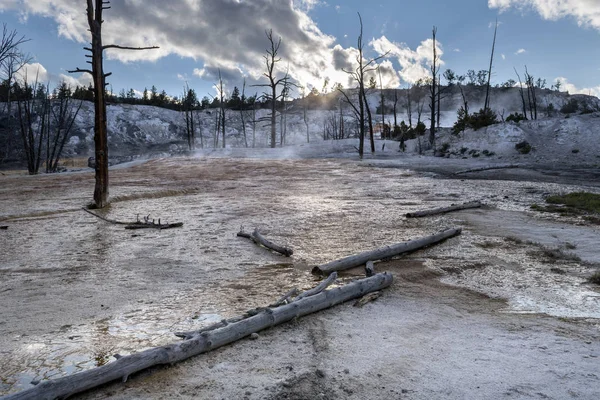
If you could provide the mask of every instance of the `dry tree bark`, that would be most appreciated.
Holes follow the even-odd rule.
[[[257,244],[265,247],[283,255],[289,258],[293,253],[293,249],[286,247],[280,246],[270,241],[264,237],[259,233],[258,229],[256,229],[251,233],[247,233],[242,230],[236,234],[239,237],[243,237],[251,240]]]
[[[400,243],[361,253],[333,261],[329,263],[314,267],[312,271],[315,274],[328,274],[334,271],[340,271],[363,265],[369,261],[373,261],[385,259],[407,253],[442,242],[447,239],[460,234],[461,228],[455,228],[446,230],[434,235],[422,238]]]
[[[148,368],[159,365],[172,364],[212,350],[249,336],[254,333],[353,299],[359,298],[368,293],[378,291],[391,285],[393,278],[390,273],[382,273],[369,278],[362,279],[349,284],[319,293],[276,308],[268,308],[255,315],[215,329],[204,331],[178,343],[149,349],[127,356],[115,356],[117,360],[100,367],[56,379],[45,381],[30,389],[7,396],[3,400],[31,399],[46,400],[65,398],[115,380],[126,381],[130,375]]]
[[[455,205],[457,204],[452,204],[451,206],[427,210],[425,210],[408,213],[406,215],[407,218],[418,218],[427,216],[447,213],[460,210],[478,208],[482,207],[482,203],[478,201],[466,203]]]

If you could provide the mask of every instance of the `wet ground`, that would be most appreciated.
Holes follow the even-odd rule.
[[[176,340],[172,332],[193,329],[268,303],[294,286],[304,289],[316,284],[310,270],[314,265],[357,252],[426,235],[448,227],[463,226],[463,235],[407,258],[411,268],[402,268],[402,263],[378,267],[395,270],[406,283],[391,290],[385,305],[404,296],[397,290],[408,289],[416,312],[417,303],[432,300],[422,310],[433,309],[436,296],[452,299],[462,296],[478,304],[457,314],[498,315],[508,313],[547,313],[538,320],[555,330],[584,331],[566,336],[593,343],[591,353],[598,357],[597,337],[600,314],[600,291],[585,281],[600,261],[596,248],[600,240],[599,227],[574,219],[539,214],[529,210],[533,203],[541,204],[546,194],[579,190],[597,190],[594,185],[538,182],[533,171],[517,180],[440,179],[436,173],[412,171],[402,165],[381,169],[368,163],[341,159],[277,160],[218,158],[178,158],[155,160],[111,171],[111,208],[101,211],[105,217],[126,221],[149,215],[164,222],[185,222],[179,229],[130,231],[95,218],[81,210],[93,192],[93,174],[88,171],[37,177],[0,176],[0,224],[9,228],[0,232],[0,303],[0,395],[30,387],[32,381],[61,376],[111,361],[113,353],[125,354]],[[416,220],[405,219],[406,212],[481,199],[487,205],[484,209]],[[257,227],[271,240],[294,247],[294,256],[290,259],[269,252],[235,236],[242,226],[246,231]],[[502,302],[437,283],[439,277],[443,282],[476,290]],[[496,320],[481,316],[490,330],[484,334],[494,336]],[[502,324],[519,324],[520,314],[511,314]],[[206,399],[219,392],[218,385],[204,388]],[[163,383],[151,386],[159,399]],[[470,325],[452,327],[458,336]],[[295,384],[299,389],[306,383],[300,374]],[[324,321],[312,318],[308,324],[325,324],[331,314]],[[383,314],[397,319],[397,311],[385,310]],[[424,398],[400,391],[398,396]],[[251,389],[251,398],[265,398]]]

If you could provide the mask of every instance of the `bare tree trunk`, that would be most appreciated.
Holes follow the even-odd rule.
[[[245,95],[245,91],[246,81],[244,78],[242,91],[241,104],[240,111],[242,128],[244,140],[245,147],[248,148],[248,144],[246,132],[245,117],[245,101],[246,103]]]
[[[370,141],[371,149],[371,153],[375,153],[374,133],[373,130],[372,116],[371,112],[366,95],[366,93],[363,89],[363,92],[365,108],[367,112],[367,119],[369,127]]]
[[[496,20],[492,50],[491,55],[489,68],[488,75],[488,79],[487,84],[485,101],[484,110],[488,110],[490,107],[490,99],[489,101],[490,93],[490,86],[491,78],[495,48],[497,32],[498,23],[497,20]]]
[[[432,75],[431,88],[431,102],[430,106],[431,110],[431,117],[430,132],[429,141],[432,146],[435,146],[435,139],[436,105],[436,90],[438,70],[437,69],[437,46],[436,41],[437,29],[434,25],[432,32],[433,44],[433,60],[431,70]]]
[[[108,198],[109,194],[108,185],[109,181],[108,168],[109,164],[106,116],[106,85],[105,78],[111,74],[105,74],[103,70],[103,50],[110,48],[132,50],[137,50],[156,49],[157,47],[136,48],[126,47],[115,45],[103,45],[101,28],[104,21],[102,16],[103,10],[108,8],[109,1],[99,0],[95,0],[95,8],[93,0],[87,0],[87,19],[92,37],[91,48],[84,48],[92,53],[92,70],[83,70],[78,68],[74,71],[69,71],[70,73],[77,72],[86,72],[92,75],[93,82],[95,114],[94,127],[95,157],[95,178],[94,203],[97,208],[102,208],[108,205]]]
[[[524,94],[522,81],[520,76],[515,67],[514,70],[519,80],[520,90],[520,94],[522,102],[522,105],[523,115],[526,119],[527,117],[527,112],[525,99]]]

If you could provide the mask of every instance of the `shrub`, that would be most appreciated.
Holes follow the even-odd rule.
[[[457,134],[463,131],[467,128],[471,128],[475,130],[492,125],[498,123],[497,116],[495,112],[488,108],[483,109],[470,115],[466,113],[466,112],[462,106],[458,111],[458,118],[456,122],[453,127],[453,133]]]
[[[531,145],[526,141],[523,141],[515,145],[515,149],[521,154],[529,154],[532,149]]]
[[[506,122],[512,122],[519,123],[520,121],[527,120],[527,119],[524,115],[517,112],[511,114],[506,118]]]
[[[591,283],[595,283],[594,284],[600,285],[600,271],[599,271],[595,273],[587,280]]]
[[[564,114],[569,114],[577,112],[579,108],[579,104],[577,100],[575,99],[570,99],[568,103],[567,103],[561,107],[560,112]]]

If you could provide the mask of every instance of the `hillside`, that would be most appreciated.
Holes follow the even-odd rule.
[[[583,131],[585,138],[595,132],[593,116],[564,119],[566,115],[560,113],[561,108],[575,100],[577,113],[600,110],[600,100],[595,97],[538,89],[538,110],[539,120],[523,122],[519,125],[501,124],[476,133],[467,133],[459,137],[449,137],[443,140],[453,146],[450,152],[459,153],[463,147],[502,154],[517,141],[528,140],[538,152],[544,147],[546,142],[535,143],[540,131],[556,132],[555,136],[562,143],[569,143],[569,151],[578,150],[585,155],[594,149],[586,145],[586,139],[578,139]],[[167,109],[144,105],[110,104],[107,110],[110,154],[123,159],[140,156],[163,156],[179,154],[189,151],[183,113]],[[284,145],[297,145],[340,137],[340,105],[344,123],[343,138],[356,137],[358,129],[352,108],[343,102],[339,93],[334,92],[326,95],[310,96],[289,102],[286,116],[278,116],[278,143],[284,134]],[[269,147],[268,109],[245,110],[246,138],[243,132],[240,111],[226,109],[226,144],[228,148]],[[64,151],[64,158],[93,156],[93,103],[84,101]],[[222,137],[216,138],[218,108],[195,111],[196,135],[196,149],[222,147]],[[521,99],[517,88],[493,88],[491,106],[501,118],[521,110]],[[456,120],[457,110],[464,103],[459,88],[455,86],[445,88],[441,106],[441,127],[451,127]],[[7,141],[6,106],[0,104],[0,147],[3,151],[5,159],[18,161],[20,157],[20,138],[17,132]],[[392,110],[395,94],[398,98],[396,106],[398,123],[409,120],[407,113],[407,89],[384,91],[386,111],[385,119],[388,124],[393,124]],[[421,120],[429,125],[428,91],[426,87],[416,87],[411,90],[412,118],[413,125],[418,119],[418,109],[422,111]],[[483,102],[485,87],[465,86],[464,91],[471,111],[478,110]],[[380,100],[380,91],[372,89],[368,96],[369,104],[375,123],[381,123],[381,114],[376,114]],[[408,150],[417,150],[417,146],[409,143]],[[284,124],[286,130],[282,135],[281,128]],[[469,140],[471,144],[459,144]],[[306,108],[306,122],[303,116]]]

